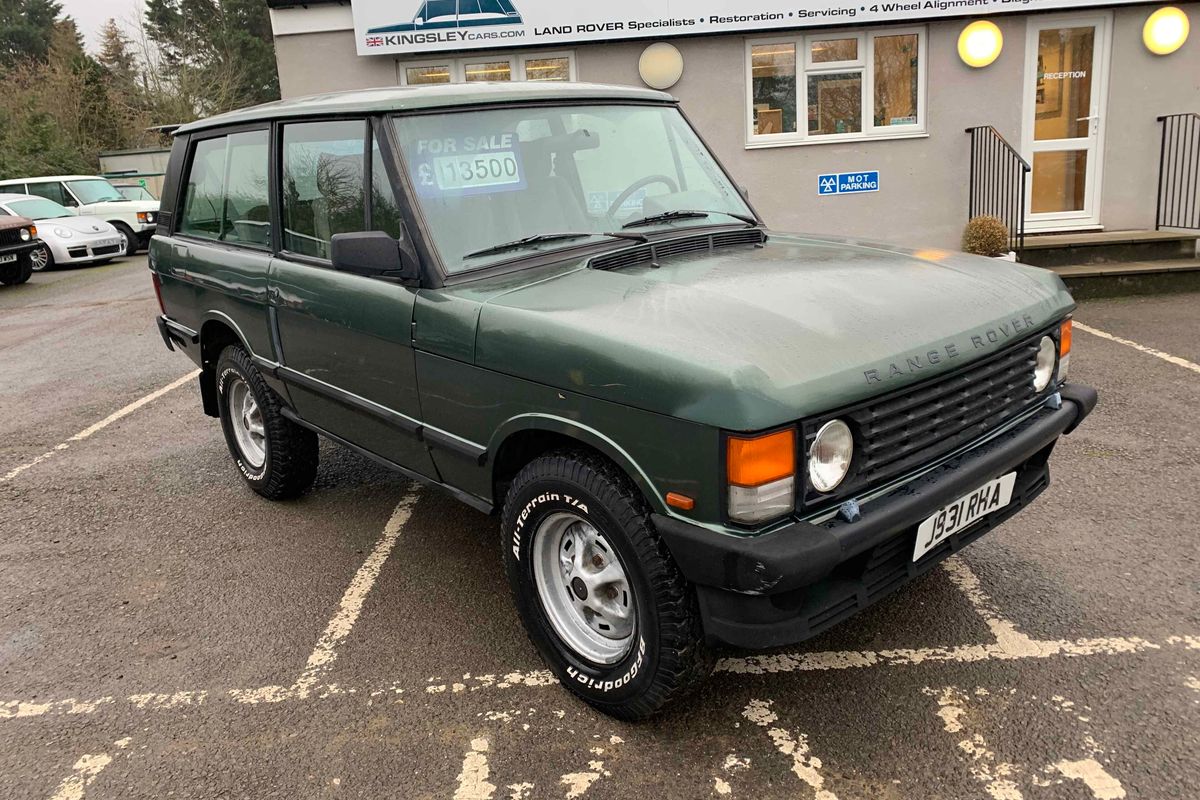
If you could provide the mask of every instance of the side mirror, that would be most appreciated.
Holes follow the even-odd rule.
[[[401,241],[384,232],[372,231],[336,234],[331,238],[331,257],[333,268],[339,271],[370,277],[393,278],[407,285],[416,285],[419,280],[419,267],[414,253]]]

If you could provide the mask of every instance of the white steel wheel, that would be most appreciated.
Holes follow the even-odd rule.
[[[261,410],[248,384],[239,377],[232,379],[228,389],[228,411],[238,449],[248,465],[255,469],[262,468],[266,460],[266,442],[264,421]]]
[[[616,551],[591,523],[574,513],[558,512],[545,518],[535,531],[532,543],[532,563],[536,588],[542,607],[553,628],[563,642],[581,657],[596,664],[613,664],[621,660],[633,647],[637,619],[635,595]]]

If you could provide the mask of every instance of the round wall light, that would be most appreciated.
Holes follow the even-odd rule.
[[[985,67],[993,63],[999,55],[1003,46],[1003,36],[997,25],[989,20],[977,20],[969,24],[962,30],[958,39],[958,52],[962,61],[970,67],[978,68]]]
[[[1183,45],[1189,34],[1189,20],[1185,12],[1175,7],[1163,7],[1152,13],[1146,20],[1143,30],[1143,41],[1148,50],[1157,55],[1165,55],[1175,52]]]
[[[669,43],[661,42],[648,46],[643,52],[639,60],[639,74],[645,84],[655,89],[664,90],[674,86],[680,79],[683,73],[683,58],[679,50]]]

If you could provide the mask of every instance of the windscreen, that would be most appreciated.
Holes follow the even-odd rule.
[[[81,204],[88,204],[112,201],[122,201],[126,199],[107,180],[99,179],[89,179],[85,180],[68,181],[67,185],[73,194],[77,197]]]
[[[743,199],[675,107],[646,105],[582,105],[554,107],[517,107],[395,118],[394,124],[416,194],[448,272],[461,272],[527,254],[589,243],[587,238],[544,242],[529,250],[472,256],[477,251],[530,236],[569,232],[589,233],[600,239],[605,231],[620,231],[623,224],[676,209],[715,212],[708,217],[668,220],[635,228],[637,233],[731,222],[719,212],[751,215]]]
[[[35,220],[44,220],[72,216],[70,211],[56,202],[46,199],[39,198],[14,201],[8,204],[14,213],[19,216],[23,216]]]

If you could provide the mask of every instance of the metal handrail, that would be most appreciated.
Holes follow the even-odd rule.
[[[1200,229],[1200,145],[1200,113],[1186,112],[1156,117],[1162,126],[1158,183],[1156,197],[1156,230],[1166,227],[1173,228]]]
[[[1021,253],[1024,248],[1026,176],[1032,169],[1030,163],[991,125],[970,127],[964,131],[971,135],[971,152],[968,219],[984,214],[1002,219],[1009,231],[1011,249]]]

